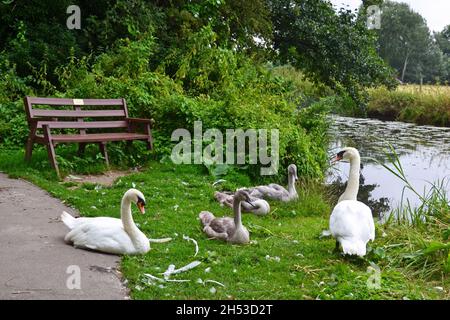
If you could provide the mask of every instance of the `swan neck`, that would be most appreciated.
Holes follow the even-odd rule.
[[[289,174],[288,177],[288,193],[291,195],[296,195],[297,193],[295,187],[295,178],[293,174]]]
[[[122,199],[121,208],[121,218],[123,225],[125,231],[129,234],[130,238],[135,239],[136,235],[139,230],[135,224],[132,216],[131,209],[131,201],[125,197]]]
[[[236,201],[233,202],[234,220],[235,226],[238,227],[242,225],[241,216],[241,201],[234,200]]]
[[[357,196],[359,189],[360,166],[360,158],[361,157],[357,156],[350,160],[350,168],[349,177],[345,191],[340,198],[339,201],[346,200],[357,200]]]

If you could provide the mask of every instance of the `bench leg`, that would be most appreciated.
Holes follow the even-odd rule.
[[[145,128],[145,132],[148,136],[148,137],[146,141],[148,151],[153,149],[153,141],[152,137],[151,128],[149,124],[147,124]]]
[[[33,147],[34,145],[34,137],[36,133],[36,125],[32,125],[31,129],[30,127],[30,132],[27,141],[25,156],[25,160],[28,162],[31,160]]]
[[[34,142],[32,138],[30,137],[29,137],[27,142],[25,156],[25,161],[29,162],[31,161],[33,148]]]
[[[55,149],[54,148],[54,144],[50,141],[48,141],[47,146],[47,150],[49,159],[52,165],[56,172],[58,177],[60,177],[60,174],[58,166],[56,159]]]
[[[43,125],[44,137],[46,141],[48,156],[51,163],[57,174],[58,178],[61,178],[58,166],[56,159],[56,156],[54,146],[55,146],[51,138],[51,134],[48,125]]]
[[[82,156],[83,155],[85,151],[86,143],[79,143],[78,152],[77,151],[78,155],[78,156]]]
[[[105,161],[108,168],[109,166],[109,160],[107,151],[106,142],[100,142],[99,145],[100,150],[102,154],[105,159]]]
[[[153,148],[151,139],[150,139],[146,141],[147,148],[148,150],[152,150]]]

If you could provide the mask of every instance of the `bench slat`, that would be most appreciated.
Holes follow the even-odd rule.
[[[31,118],[38,117],[70,117],[74,118],[95,117],[115,117],[113,116],[121,117],[125,117],[126,115],[124,110],[85,110],[81,111],[71,110],[52,110],[36,109],[31,110]]]
[[[28,97],[28,101],[29,101],[31,105],[57,105],[61,106],[68,105],[76,105],[76,100],[72,99],[60,98],[48,98],[32,97]],[[83,100],[84,105],[92,106],[96,105],[105,106],[123,106],[124,104],[122,99],[78,99],[79,100]]]
[[[51,140],[55,142],[61,142],[59,143],[70,142],[97,142],[112,141],[135,140],[147,140],[149,135],[143,134],[122,132],[124,133],[107,133],[87,134],[82,135],[78,134],[69,135],[71,134],[57,135],[51,135]],[[38,137],[42,137],[41,135],[37,135]]]
[[[82,129],[105,128],[124,128],[128,127],[128,121],[97,121],[87,122],[65,121],[37,121],[37,128],[40,129],[45,125],[49,125],[50,128],[63,129],[67,128],[68,129]]]

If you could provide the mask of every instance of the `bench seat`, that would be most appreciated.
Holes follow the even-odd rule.
[[[82,134],[52,134],[51,137],[52,141],[56,143],[83,142],[87,143],[102,142],[119,141],[142,140],[148,140],[148,135],[144,134],[121,132],[119,133],[104,133]],[[39,134],[35,136],[41,139],[45,139],[44,135]]]

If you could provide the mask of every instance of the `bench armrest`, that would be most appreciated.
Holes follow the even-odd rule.
[[[126,118],[126,120],[130,122],[141,123],[147,123],[153,125],[155,121],[153,120],[155,119],[151,119],[135,118]]]

